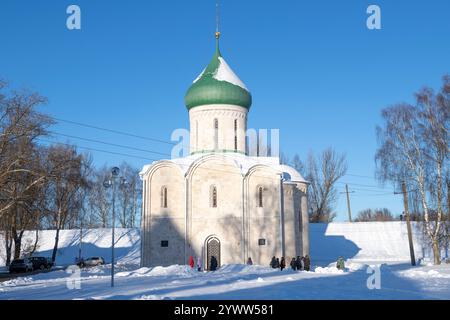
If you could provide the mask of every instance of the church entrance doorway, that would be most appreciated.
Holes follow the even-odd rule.
[[[220,242],[218,238],[214,237],[211,237],[206,240],[206,262],[207,270],[209,271],[213,271],[219,268],[221,259],[220,254]]]

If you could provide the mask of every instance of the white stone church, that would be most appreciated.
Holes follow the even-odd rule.
[[[282,165],[278,157],[249,156],[246,136],[248,115],[252,101],[251,95],[247,88],[226,63],[219,50],[219,34],[216,34],[216,50],[212,60],[190,87],[185,98],[190,120],[190,155],[182,158],[157,161],[144,167],[141,173],[143,183],[142,236],[141,265],[147,266],[187,264],[191,255],[195,261],[201,259],[203,268],[209,269],[211,257],[215,257],[219,265],[235,263],[245,263],[250,256],[254,264],[269,265],[272,256],[291,257],[309,254],[308,214],[306,193],[308,184],[296,170],[286,165]]]

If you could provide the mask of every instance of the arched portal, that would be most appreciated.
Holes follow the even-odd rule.
[[[206,239],[206,243],[205,247],[206,251],[205,253],[207,270],[215,270],[219,268],[221,264],[221,258],[220,241],[218,238],[213,236]]]

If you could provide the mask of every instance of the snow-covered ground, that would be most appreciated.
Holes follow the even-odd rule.
[[[297,272],[290,270],[281,271],[260,266],[228,265],[215,272],[204,273],[192,270],[187,266],[178,266],[131,269],[119,265],[114,288],[110,287],[110,270],[109,266],[82,271],[79,278],[65,271],[59,271],[11,280],[0,283],[0,299],[175,299],[212,299],[216,300],[227,299],[233,300],[248,299],[262,300],[271,299],[450,299],[450,265],[411,267],[406,264],[381,265],[380,289],[368,289],[367,284],[368,274],[366,265],[353,262],[351,270],[339,271],[333,267],[318,267],[312,272]]]
[[[428,247],[423,241],[419,228],[414,226],[416,259],[426,258],[418,267],[411,267],[408,262],[409,252],[405,224],[400,222],[383,223],[352,223],[312,224],[310,229],[311,235],[311,252],[313,267],[311,272],[296,272],[288,269],[281,272],[264,266],[227,265],[215,272],[197,272],[186,266],[139,268],[139,254],[140,248],[139,229],[118,229],[116,236],[117,259],[115,288],[110,288],[110,265],[83,270],[79,273],[67,270],[63,270],[12,279],[0,283],[0,299],[225,299],[254,299],[258,300],[273,299],[450,299],[450,264],[435,266],[426,263],[429,253]],[[83,238],[83,256],[102,256],[109,262],[110,256],[110,229],[87,230]],[[79,230],[64,230],[61,234],[61,248],[57,257],[57,265],[70,265],[78,254],[79,244]],[[53,245],[54,231],[43,231],[40,237],[39,254],[49,256]],[[333,263],[340,255],[346,258],[346,271],[336,270]],[[26,239],[33,239],[34,233],[26,233]],[[369,265],[380,265],[379,272],[373,267],[369,269]],[[381,289],[369,289],[377,284]],[[0,257],[2,254],[2,243],[0,243]]]

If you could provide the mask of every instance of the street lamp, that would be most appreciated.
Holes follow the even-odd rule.
[[[111,287],[114,287],[114,271],[115,257],[114,253],[115,245],[115,204],[116,184],[116,180],[119,175],[120,171],[121,170],[117,167],[113,167],[111,171],[111,174],[109,179],[108,179],[103,182],[103,186],[108,190],[111,186],[112,188],[112,204],[113,208],[112,221],[112,243],[111,274]],[[125,178],[121,177],[119,182],[121,186],[125,185],[127,183],[126,182]]]

